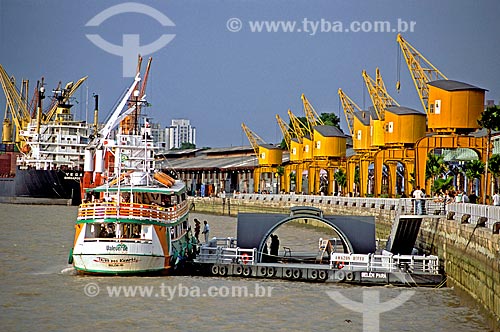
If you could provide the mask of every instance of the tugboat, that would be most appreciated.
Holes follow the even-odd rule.
[[[144,102],[144,97],[139,91],[138,84],[140,80],[139,73],[128,91],[101,131],[87,149],[82,187],[84,200],[79,207],[75,228],[74,246],[70,254],[69,261],[79,273],[120,275],[125,274],[168,273],[178,260],[188,255],[194,246],[194,237],[189,236],[188,217],[189,212],[185,184],[156,169],[152,141],[148,135],[146,122],[138,133],[138,106]],[[110,131],[121,122],[120,128],[115,140],[109,139]],[[124,128],[127,123],[136,124],[131,128]],[[133,92],[133,103],[129,100]]]

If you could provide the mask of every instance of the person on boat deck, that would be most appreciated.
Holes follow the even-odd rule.
[[[114,238],[115,237],[115,233],[112,225],[109,225],[108,228],[108,232],[107,230],[108,236],[106,237],[110,238]]]
[[[277,261],[277,259],[279,252],[279,244],[280,242],[278,236],[274,234],[271,234],[271,239],[270,250],[271,260],[275,262]]]
[[[209,239],[210,228],[209,225],[205,219],[204,224],[204,228],[202,234],[204,234],[205,238],[205,243],[208,243]]]
[[[195,229],[194,234],[197,241],[199,243],[200,226],[200,222],[199,220],[195,218],[194,220],[195,224]]]
[[[100,228],[101,228],[99,233],[99,237],[101,238],[105,238],[108,237],[108,232],[107,232],[105,227],[104,224],[101,224]]]

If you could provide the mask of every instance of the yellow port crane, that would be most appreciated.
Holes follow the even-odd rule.
[[[354,132],[354,122],[355,112],[357,111],[362,112],[362,109],[350,98],[345,94],[341,88],[339,88],[338,93],[346,119],[351,137],[355,138],[354,137],[355,133]]]
[[[429,106],[428,102],[429,96],[429,88],[427,84],[429,82],[442,79],[447,80],[449,79],[442,73],[416,49],[411,45],[399,34],[397,36],[397,41],[400,46],[401,51],[404,57],[413,81],[420,98],[424,110],[428,115],[429,111]],[[400,87],[400,84],[398,80],[397,87],[398,91]]]
[[[277,114],[276,115],[276,119],[282,133],[287,149],[290,149],[290,143],[291,139],[290,128],[281,117]]]
[[[266,142],[243,123],[242,122],[241,126],[247,137],[249,141],[257,156],[259,156],[259,146],[265,144],[266,144]]]
[[[302,94],[301,97],[303,103],[304,111],[306,118],[308,123],[307,124],[308,130],[312,138],[313,134],[313,127],[319,125],[324,125],[323,121],[321,119],[308,100],[304,94]]]
[[[385,108],[392,106],[400,106],[388,93],[384,83],[381,76],[379,68],[376,68],[376,78],[375,80],[368,75],[365,70],[362,71],[362,75],[365,82],[366,86],[379,120],[384,121],[385,119]]]
[[[305,134],[304,131],[305,126],[302,123],[291,111],[292,110],[288,110],[288,114],[292,125],[292,130],[299,143],[303,143],[303,138]]]

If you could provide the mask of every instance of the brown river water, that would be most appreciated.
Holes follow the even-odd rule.
[[[76,207],[16,205],[0,204],[0,331],[246,331],[251,330],[298,331],[490,331],[487,321],[478,308],[466,303],[450,288],[361,287],[330,283],[311,283],[274,280],[178,276],[138,277],[111,277],[77,276],[67,262],[73,239],[73,226],[77,211]],[[299,250],[309,246],[314,248],[325,230],[286,224],[278,230],[282,245],[289,245]],[[224,237],[236,235],[236,218],[193,214],[190,219],[208,220],[211,227],[211,236]],[[351,311],[346,303],[332,298],[348,300],[358,305]],[[388,308],[386,304],[405,298],[394,308]]]

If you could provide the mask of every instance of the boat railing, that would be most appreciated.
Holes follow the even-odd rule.
[[[132,203],[120,202],[119,204],[116,202],[93,202],[81,204],[78,213],[78,221],[101,219],[125,219],[147,221],[165,223],[171,223],[176,221],[188,212],[188,204],[186,200],[172,207],[164,207],[156,205]]]
[[[252,265],[256,263],[256,249],[244,249],[236,247],[212,246],[205,245],[201,246],[199,255],[197,257],[197,261],[205,263],[217,263],[228,264],[232,263],[239,264],[237,263]]]
[[[330,268],[344,269],[349,270],[363,270],[373,272],[395,272],[400,271],[412,273],[418,273],[439,274],[439,258],[436,256],[399,255],[353,254],[334,254],[331,255],[330,262]]]
[[[114,238],[116,237],[110,238],[89,238],[85,237],[84,242],[97,242],[97,243],[101,242],[106,243],[110,242],[129,243],[137,243],[148,244],[152,244],[152,240],[151,239],[137,238]]]

